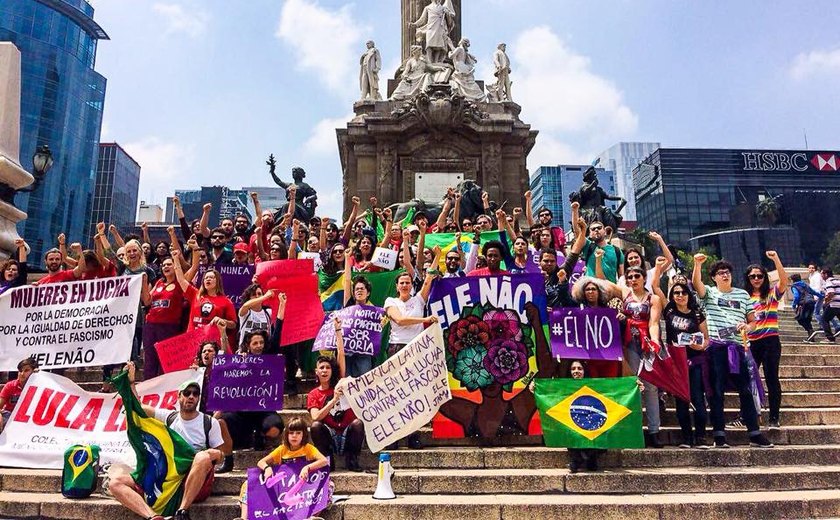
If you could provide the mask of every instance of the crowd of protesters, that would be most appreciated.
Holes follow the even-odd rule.
[[[548,307],[613,307],[622,325],[625,362],[575,362],[564,376],[613,377],[638,373],[641,364],[664,343],[687,349],[690,403],[675,399],[681,434],[680,448],[727,448],[726,427],[746,427],[751,447],[773,447],[760,430],[761,405],[749,388],[757,381],[756,367],[763,368],[768,392],[769,429],[779,429],[781,396],[778,306],[790,286],[797,321],[807,332],[806,342],[818,341],[811,319],[815,318],[830,343],[840,334],[840,280],[829,269],[810,266],[809,280],[787,275],[777,253],[765,253],[778,277],[774,284],[763,265],[749,265],[738,288],[732,264],[723,260],[706,265],[706,255],[696,253],[692,272],[683,271],[660,234],[649,232],[661,255],[649,266],[640,247],[623,249],[614,243],[617,232],[598,221],[585,222],[574,202],[570,230],[555,222],[549,208],[531,208],[531,192],[526,192],[524,208],[492,209],[486,194],[482,214],[460,217],[460,194],[449,188],[440,216],[434,222],[422,211],[400,222],[373,197],[363,212],[359,197],[353,197],[349,218],[340,224],[318,216],[305,223],[293,219],[294,205],[276,219],[274,210],[261,208],[257,195],[252,193],[257,221],[241,214],[209,229],[210,204],[204,204],[202,218],[187,222],[177,196],[173,199],[181,225],[168,227],[169,241],[150,242],[145,224],[140,235],[123,236],[115,226],[98,223],[91,250],[74,241],[68,248],[64,234],[43,258],[48,273],[35,283],[45,284],[124,275],[143,277],[142,294],[131,358],[141,360],[144,379],[162,374],[154,344],[197,327],[215,325],[222,340],[199,345],[195,366],[211,366],[214,355],[235,352],[287,356],[286,393],[296,393],[307,344],[280,347],[286,296],[253,283],[244,291],[238,311],[226,294],[218,267],[314,256],[316,265],[328,276],[342,275],[345,306],[368,304],[373,290],[365,275],[383,270],[372,261],[377,246],[399,252],[398,269],[404,269],[383,307],[391,324],[387,353],[393,356],[436,318],[427,311],[430,289],[437,278],[523,273],[531,261],[544,276]],[[311,416],[310,436],[318,456],[345,453],[347,469],[360,470],[358,459],[365,438],[362,423],[341,402],[340,377],[360,375],[374,368],[373,356],[343,353],[341,327],[336,322],[337,354],[320,356],[313,362],[315,385],[305,402]],[[264,449],[281,441],[285,425],[278,412],[216,412],[219,427],[212,446],[218,473],[233,468],[232,450],[242,448]],[[26,283],[28,273],[26,241],[16,241],[17,255],[1,265],[0,293]],[[660,406],[666,402],[655,385],[643,383],[648,446],[660,448]],[[21,378],[7,384],[0,396],[0,405],[6,418],[33,366],[24,362]],[[724,417],[724,391],[732,384],[739,395],[739,419],[727,423]],[[428,233],[453,232],[458,246],[447,251],[425,246]],[[573,468],[597,469],[597,452],[574,452]],[[506,239],[481,242],[482,232],[503,231]],[[103,391],[112,392],[108,380],[115,366],[105,366]],[[279,299],[277,316],[268,311],[268,301]],[[585,266],[583,275],[572,282],[578,261]],[[409,438],[409,447],[422,447],[418,435]],[[206,396],[194,396],[203,410]],[[711,443],[707,438],[707,421],[711,422]],[[295,200],[295,186],[290,187],[289,199]]]

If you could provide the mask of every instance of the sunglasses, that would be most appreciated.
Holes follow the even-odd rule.
[[[339,249],[341,250],[334,250],[333,254],[342,254],[346,251],[343,249]]]
[[[592,226],[594,227],[590,227],[590,231],[599,231],[603,229],[603,226]]]
[[[753,280],[761,280],[765,278],[766,277],[762,274],[750,274],[748,277]]]
[[[213,240],[220,240],[224,238],[224,236],[222,235],[215,235],[210,238]]]
[[[672,295],[676,297],[683,296],[687,296],[687,294],[689,294],[684,291],[674,291],[673,290]]]
[[[448,257],[447,256],[446,261],[460,261],[460,257]]]
[[[186,397],[199,397],[200,395],[200,391],[196,390],[185,390],[181,392],[182,395]]]
[[[281,248],[271,248],[270,251],[273,252],[281,252]]]

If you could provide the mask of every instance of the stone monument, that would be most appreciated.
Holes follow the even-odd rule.
[[[509,90],[488,102],[483,83],[474,77],[476,59],[467,39],[461,37],[461,0],[402,0],[402,63],[395,78],[388,82],[389,100],[364,99],[354,104],[354,117],[345,127],[336,129],[344,183],[344,210],[349,212],[352,197],[358,195],[363,201],[374,195],[384,205],[419,199],[434,203],[440,200],[447,187],[470,181],[484,187],[496,204],[507,209],[520,205],[529,183],[526,159],[535,142],[537,132],[519,118],[521,107],[509,99]],[[428,40],[433,43],[432,49],[425,46]]]
[[[583,174],[583,183],[578,191],[571,193],[569,197],[571,202],[578,202],[580,206],[580,214],[587,224],[598,221],[617,232],[623,220],[620,212],[626,204],[626,200],[618,196],[610,196],[604,189],[599,186],[596,169],[591,165]],[[605,201],[619,201],[620,205],[614,211],[605,205]]]
[[[17,223],[26,218],[27,214],[14,206],[14,195],[16,191],[26,187],[34,182],[33,176],[21,167],[19,159],[20,139],[21,68],[21,54],[14,44],[0,41],[0,259],[6,259],[15,250],[14,241],[19,237],[16,227]]]

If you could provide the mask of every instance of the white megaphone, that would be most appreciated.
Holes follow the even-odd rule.
[[[379,457],[378,478],[378,483],[373,498],[383,500],[395,499],[396,497],[392,489],[391,478],[395,471],[391,466],[391,457],[389,453],[381,453]]]

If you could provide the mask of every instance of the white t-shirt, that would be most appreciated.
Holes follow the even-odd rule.
[[[205,442],[204,421],[203,416],[200,412],[193,420],[185,421],[181,417],[179,412],[169,427],[178,433],[197,451],[201,451],[210,448],[215,448],[222,445],[224,441],[222,437],[220,425],[217,419],[211,417],[211,428],[208,435],[210,446],[205,446]],[[155,418],[166,424],[167,417],[174,411],[171,410],[155,409]]]
[[[645,285],[645,289],[649,292],[653,292],[653,279],[655,271],[655,268],[651,268],[646,271]],[[625,287],[629,288],[629,285],[626,284],[626,280],[624,274],[618,278],[617,284],[621,287]]]
[[[388,307],[395,307],[403,317],[407,317],[420,318],[424,317],[424,312],[426,304],[425,300],[418,294],[404,302],[398,297],[391,297],[386,299],[384,306],[387,314]],[[395,344],[407,344],[419,334],[423,332],[424,328],[423,324],[403,326],[398,325],[393,321],[391,321],[390,343]]]
[[[820,272],[816,270],[813,274],[809,275],[809,284],[812,290],[819,292],[822,292],[824,287],[825,283]]]
[[[239,340],[240,346],[244,341],[245,335],[250,332],[259,331],[261,330],[270,335],[271,326],[270,317],[270,312],[266,309],[261,309],[259,310],[249,310],[245,316],[240,316],[240,331]]]

